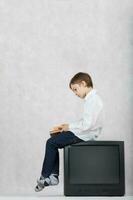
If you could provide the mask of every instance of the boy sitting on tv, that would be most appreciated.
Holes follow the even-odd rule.
[[[79,97],[84,100],[84,108],[82,118],[78,121],[72,123],[66,124],[62,124],[53,128],[54,129],[49,132],[51,137],[47,140],[46,144],[45,155],[44,159],[40,178],[37,180],[37,184],[34,191],[38,192],[42,190],[47,186],[56,185],[59,183],[59,153],[58,149],[64,148],[65,146],[76,143],[91,140],[95,140],[99,135],[102,129],[103,104],[101,99],[98,95],[95,89],[93,89],[93,83],[91,78],[89,74],[81,72],[79,72],[72,78],[69,84],[70,89]]]

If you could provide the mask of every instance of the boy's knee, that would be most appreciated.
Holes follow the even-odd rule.
[[[50,144],[52,142],[50,137],[48,140],[47,138],[46,144]]]
[[[48,139],[46,143],[46,145],[48,145],[52,146],[57,147],[57,146],[53,138],[52,137]]]

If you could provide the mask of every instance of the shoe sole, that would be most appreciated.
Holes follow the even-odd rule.
[[[58,185],[59,184],[59,180],[58,182],[53,184],[53,183],[48,184],[51,186],[54,185]],[[37,179],[37,183],[42,186],[43,186],[43,183],[38,180]]]
[[[34,192],[39,192],[43,190],[45,187],[40,187],[40,189],[37,189],[37,187],[36,189],[37,185],[34,190],[36,191]]]

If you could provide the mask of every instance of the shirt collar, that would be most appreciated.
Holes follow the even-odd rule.
[[[85,97],[85,102],[88,98],[89,99],[96,94],[96,89],[92,89]]]

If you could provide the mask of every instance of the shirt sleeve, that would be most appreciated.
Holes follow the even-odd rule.
[[[85,131],[87,130],[89,131],[94,126],[97,119],[101,110],[101,106],[94,102],[90,105],[86,104],[84,107],[83,116],[81,119],[72,123],[69,123],[69,128],[70,130],[74,130],[74,129],[79,132]]]

